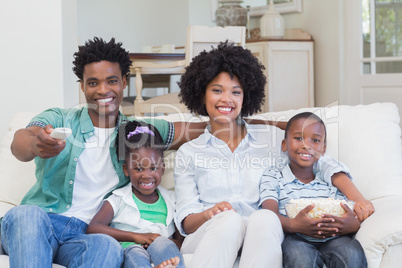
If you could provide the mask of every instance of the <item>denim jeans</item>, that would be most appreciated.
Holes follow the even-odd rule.
[[[8,211],[4,217],[1,224],[1,239],[4,250],[9,255],[10,267],[52,267],[52,262],[69,267],[120,267],[123,260],[123,250],[120,244],[112,237],[102,234],[86,234],[87,224],[73,217],[71,218],[55,214],[48,214],[38,207],[29,205],[22,205],[13,208]]]
[[[334,238],[325,242],[310,242],[296,234],[287,234],[283,243],[282,242],[283,260],[283,264],[285,268],[290,267],[306,268],[319,267],[323,267],[324,262],[328,268],[339,268],[343,267],[354,268],[367,267],[367,261],[363,249],[357,240],[345,235]]]
[[[176,257],[180,257],[180,262],[176,267],[184,268],[184,261],[179,249],[174,242],[169,239],[165,237],[160,236],[150,244],[147,249],[145,249],[139,245],[133,245],[125,249],[124,254],[124,268],[147,268],[151,267],[151,261],[156,266],[166,260]]]

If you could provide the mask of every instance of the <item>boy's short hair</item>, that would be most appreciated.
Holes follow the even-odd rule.
[[[128,77],[130,73],[130,67],[132,62],[129,57],[128,52],[122,46],[120,42],[116,43],[113,37],[108,43],[101,38],[96,37],[92,40],[88,40],[83,46],[79,46],[78,51],[73,54],[74,58],[73,65],[74,63],[73,71],[80,80],[83,80],[83,74],[85,65],[96,62],[105,61],[115,63],[119,63],[122,75]]]
[[[238,78],[244,93],[243,103],[240,115],[243,117],[251,115],[256,112],[261,111],[261,107],[264,102],[266,78],[263,72],[265,68],[251,52],[251,51],[240,46],[236,46],[232,43],[227,42],[222,42],[215,48],[208,52],[204,51],[192,59],[192,61],[181,78],[179,84],[181,90],[179,96],[183,102],[191,112],[206,116],[208,115],[205,106],[203,102],[207,85],[221,72],[228,72],[231,77],[235,76]]]
[[[296,120],[301,119],[312,119],[318,122],[323,126],[324,130],[325,137],[324,138],[324,144],[326,144],[326,136],[327,136],[325,123],[324,123],[320,117],[315,114],[311,112],[303,112],[295,115],[288,121],[286,127],[284,137],[287,138],[287,134],[291,126]]]

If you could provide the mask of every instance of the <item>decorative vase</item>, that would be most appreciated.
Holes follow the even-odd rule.
[[[261,38],[283,38],[285,30],[283,17],[280,15],[279,11],[275,10],[275,7],[273,1],[274,0],[270,0],[269,8],[265,14],[261,17],[260,24],[261,34]]]
[[[246,26],[247,22],[247,9],[241,6],[242,0],[219,0],[220,7],[215,11],[215,18],[217,26],[225,27],[226,26]]]

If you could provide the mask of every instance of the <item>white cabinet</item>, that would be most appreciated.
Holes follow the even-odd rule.
[[[262,112],[278,111],[308,107],[314,107],[314,76],[313,53],[313,41],[291,41],[284,39],[283,40],[261,41],[246,43],[246,48],[250,49],[252,53],[256,56],[265,67],[265,74],[267,78],[267,84],[265,88],[265,101]]]

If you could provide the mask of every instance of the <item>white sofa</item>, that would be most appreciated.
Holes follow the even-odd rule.
[[[303,111],[312,111],[317,113],[327,125],[328,138],[327,153],[345,163],[349,166],[354,177],[354,182],[365,197],[373,202],[376,212],[362,223],[361,227],[356,236],[364,248],[368,261],[369,267],[400,267],[402,262],[402,165],[401,132],[397,107],[391,103],[376,103],[369,105],[347,106],[336,106],[328,108],[311,108],[262,114],[253,117],[260,118],[265,118],[277,121],[286,121],[294,114]],[[35,181],[33,162],[26,163],[20,162],[13,157],[9,149],[13,134],[16,130],[26,125],[33,115],[29,113],[20,113],[15,115],[10,123],[8,132],[4,138],[0,150],[0,216],[4,215],[6,211],[20,202],[23,196]],[[172,173],[174,151],[167,151],[166,156],[167,169],[163,179],[163,185],[167,188],[174,189],[174,183]],[[187,114],[164,116],[168,120],[174,121],[183,120],[200,120]],[[0,260],[0,268],[8,267],[8,257],[1,251]],[[185,261],[187,264],[192,255],[185,255]],[[57,264],[52,267],[62,267]]]

